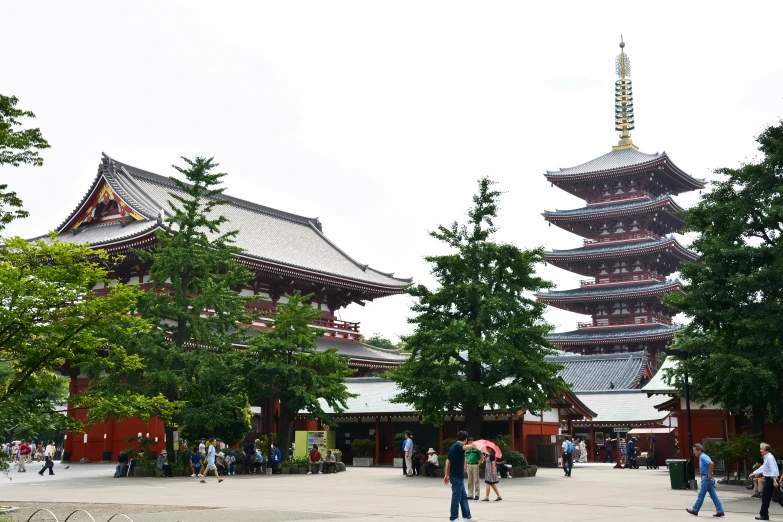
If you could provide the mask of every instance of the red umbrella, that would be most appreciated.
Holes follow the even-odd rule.
[[[473,441],[477,449],[484,453],[488,453],[486,448],[492,448],[498,458],[502,457],[502,453],[498,446],[492,442],[484,439]]]

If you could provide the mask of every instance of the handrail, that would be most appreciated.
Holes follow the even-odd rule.
[[[646,273],[648,274],[626,274],[618,276],[603,276],[605,277],[609,277],[609,281],[598,282],[594,279],[580,280],[580,286],[607,285],[612,284],[630,282],[640,282],[652,280],[662,282],[666,282],[666,277],[658,274]]]
[[[48,512],[54,519],[55,522],[59,522],[58,518],[54,514],[53,512],[49,510],[44,508],[40,508],[31,514],[29,518],[28,517],[27,522],[30,522],[36,514],[42,511]]]
[[[95,522],[95,520],[90,513],[85,510],[81,509],[77,509],[69,514],[65,520],[62,522],[67,522],[75,513],[82,512],[86,514],[90,519],[93,522]]]
[[[612,235],[595,239],[583,239],[583,246],[588,246],[616,242],[626,241],[638,239],[660,239],[660,235],[650,232],[642,232],[638,233],[624,234],[616,235]]]

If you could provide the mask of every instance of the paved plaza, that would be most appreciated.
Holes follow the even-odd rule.
[[[308,520],[347,520],[358,522],[373,520],[448,520],[450,489],[439,479],[402,477],[400,470],[389,468],[349,468],[347,472],[334,475],[233,476],[218,485],[213,477],[206,485],[191,478],[112,478],[113,466],[102,464],[72,464],[68,470],[58,464],[55,468],[56,475],[40,477],[31,468],[26,474],[12,473],[13,481],[0,481],[0,504],[12,504],[21,507],[12,520],[26,520],[37,507],[52,509],[61,522],[74,509],[86,508],[98,522],[105,522],[113,513],[126,513],[135,522],[242,522],[246,521],[273,522]],[[565,479],[559,469],[539,469],[537,477],[502,480],[499,485],[504,500],[500,502],[470,502],[474,517],[483,521],[545,520],[549,521],[628,520],[687,521],[692,518],[683,510],[693,504],[695,492],[670,490],[667,470],[616,470],[607,465],[576,465],[571,479]],[[750,492],[741,487],[720,485],[718,491],[729,518],[750,521],[758,513],[759,501],[748,497]],[[783,520],[783,513],[777,505],[772,505],[772,520]],[[711,516],[713,504],[708,499],[700,516]],[[40,514],[33,521],[54,520]],[[74,515],[69,522],[90,520]]]

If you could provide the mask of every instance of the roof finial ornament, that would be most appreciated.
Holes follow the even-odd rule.
[[[615,63],[616,67],[616,73],[619,79],[615,81],[615,129],[621,132],[618,145],[611,147],[615,150],[630,148],[639,149],[630,138],[630,131],[634,129],[633,97],[632,92],[631,69],[629,57],[624,51],[625,44],[622,34],[619,46],[622,52],[617,55]]]

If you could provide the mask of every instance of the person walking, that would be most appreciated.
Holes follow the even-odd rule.
[[[762,505],[759,514],[755,519],[758,520],[769,520],[769,508],[773,494],[775,488],[779,488],[779,479],[780,475],[776,460],[771,452],[771,446],[766,443],[760,443],[760,450],[762,457],[762,463],[750,476],[750,478],[756,478],[763,477],[764,481],[761,495]],[[780,502],[782,508],[783,502]]]
[[[700,482],[700,487],[696,502],[692,508],[686,508],[687,512],[697,517],[708,492],[715,506],[716,510],[714,517],[721,517],[725,516],[724,510],[715,490],[715,481],[713,477],[714,465],[713,461],[705,454],[702,444],[694,444],[694,454],[698,460],[701,477]]]
[[[497,483],[499,482],[497,464],[497,458],[494,449],[490,447],[486,447],[487,453],[485,468],[485,477],[486,489],[485,498],[481,501],[489,501],[490,488],[494,491],[496,495],[495,501],[502,501],[502,498],[497,487]]]
[[[450,447],[447,458],[444,471],[444,484],[451,484],[452,494],[449,519],[453,521],[457,520],[461,510],[463,520],[477,520],[471,515],[464,483],[465,455],[465,451],[475,447],[475,445],[467,443],[468,434],[464,430],[457,433],[457,441]]]
[[[215,477],[218,479],[218,484],[224,480],[219,476],[216,464],[216,439],[212,439],[207,451],[206,465],[203,473],[200,480],[201,483],[206,483],[205,479],[210,471],[214,472]]]
[[[562,454],[563,469],[566,477],[570,477],[571,475],[573,464],[573,458],[574,446],[571,440],[571,436],[569,434],[565,439],[562,444]]]
[[[38,474],[43,477],[45,470],[49,469],[49,476],[54,475],[53,468],[53,462],[55,450],[54,442],[51,441],[45,450],[45,463],[41,470]]]
[[[604,463],[609,462],[609,463],[613,463],[612,447],[613,447],[612,443],[612,439],[608,436],[605,441],[605,452]]]
[[[404,454],[404,468],[403,473],[409,477],[413,475],[413,464],[412,460],[413,452],[413,442],[408,433],[406,432],[404,435],[403,447],[402,447]]]
[[[480,464],[483,459],[483,454],[477,448],[473,448],[465,451],[466,469],[468,479],[467,490],[468,499],[479,500],[480,494],[479,476],[480,472]],[[468,438],[468,444],[473,443],[474,439],[471,437]]]
[[[635,441],[632,437],[627,441],[626,448],[626,469],[634,469],[635,453],[636,450]]]
[[[27,445],[24,439],[20,443],[18,450],[17,472],[26,472],[25,463],[26,459],[30,452],[30,448],[28,444]]]

